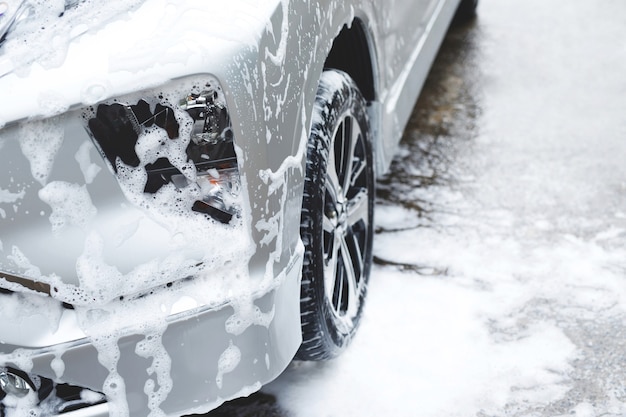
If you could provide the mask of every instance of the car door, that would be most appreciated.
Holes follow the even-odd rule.
[[[381,10],[381,19],[379,20],[378,65],[381,83],[380,94],[381,135],[382,139],[379,149],[379,157],[384,167],[389,165],[418,95],[459,0],[390,0]]]
[[[383,63],[385,72],[390,83],[396,80],[407,64],[413,52],[417,48],[435,8],[439,0],[388,0],[381,9],[383,15],[382,26],[385,59]]]

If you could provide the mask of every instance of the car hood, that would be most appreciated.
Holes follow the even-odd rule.
[[[187,0],[176,2],[164,0],[113,0],[105,2],[93,0],[60,0],[45,2],[31,2],[27,0],[12,0],[1,3],[8,5],[0,18],[0,75],[0,89],[3,93],[3,99],[0,103],[0,127],[21,119],[56,115],[74,106],[88,105],[129,92],[160,85],[168,80],[188,74],[220,71],[219,63],[228,62],[225,56],[245,46],[256,46],[270,17],[280,4],[280,0],[233,0],[226,2],[215,0]],[[19,8],[21,16],[11,12]]]

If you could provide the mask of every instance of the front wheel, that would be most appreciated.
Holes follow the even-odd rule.
[[[357,329],[362,313],[372,259],[374,192],[374,174],[370,132],[365,101],[353,80],[344,72],[329,69],[323,73],[318,88],[307,152],[306,174],[301,221],[301,235],[305,248],[301,295],[301,315],[303,342],[296,356],[306,360],[320,360],[334,358],[347,346]]]

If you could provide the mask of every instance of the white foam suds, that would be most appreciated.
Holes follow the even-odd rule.
[[[120,338],[124,333],[124,329],[120,327],[119,318],[124,316],[124,320],[130,328],[142,318],[145,318],[145,313],[141,316],[136,315],[142,310],[138,309],[133,312],[123,309],[124,305],[112,303],[101,307],[76,307],[77,317],[81,326],[98,352],[98,360],[108,373],[103,385],[102,390],[107,399],[111,416],[129,416],[128,404],[126,400],[126,391],[124,378],[119,374],[118,364],[121,353],[118,343]]]
[[[234,345],[230,340],[229,346],[220,356],[218,362],[218,372],[216,378],[216,384],[220,390],[223,386],[223,376],[228,373],[232,372],[239,365],[241,358],[241,352],[239,348]]]
[[[83,389],[80,394],[81,400],[82,400],[88,403],[93,404],[99,402],[103,400],[103,395],[99,393],[87,389]]]
[[[44,186],[51,172],[56,155],[60,148],[63,142],[64,134],[63,117],[57,117],[55,118],[21,124],[19,139],[21,148],[24,155],[29,160],[33,177]]]
[[[16,365],[20,369],[28,373],[33,367],[32,353],[29,349],[19,348],[8,354],[3,354],[2,357],[3,362],[9,362]]]
[[[60,181],[55,181],[48,184],[39,191],[39,195],[40,199],[49,205],[53,209],[49,219],[52,226],[52,230],[56,232],[66,227],[75,226],[84,230],[88,227],[90,222],[95,216],[97,211],[92,203],[87,187]]]
[[[145,382],[144,392],[148,397],[148,407],[151,411],[151,416],[157,416],[163,414],[160,410],[160,405],[167,397],[173,386],[173,382],[170,375],[171,365],[171,359],[162,342],[162,337],[163,333],[167,327],[167,323],[164,320],[161,326],[152,326],[151,332],[146,332],[144,339],[137,344],[136,349],[136,353],[140,356],[146,358],[152,358],[152,362],[146,373],[151,377]]]
[[[25,191],[23,190],[17,193],[14,193],[8,190],[2,189],[0,187],[0,204],[5,203],[14,203],[23,198],[25,194]]]
[[[54,285],[61,284],[60,280],[55,276],[48,277],[44,277],[41,272],[40,268],[33,264],[21,250],[17,246],[13,246],[11,250],[11,254],[6,257],[13,262],[18,268],[22,269],[27,276],[33,277],[37,279],[45,279],[47,283]]]
[[[253,325],[258,325],[268,327],[271,323],[274,317],[275,312],[273,307],[269,312],[262,312],[260,308],[254,304],[254,299],[250,293],[245,293],[245,292],[232,302],[232,305],[235,311],[233,315],[227,319],[225,326],[227,332],[234,335],[240,335],[249,327]]]
[[[92,162],[91,163],[90,152],[93,148],[92,144],[88,142],[84,142],[80,147],[75,156],[76,161],[78,162],[86,183],[90,185],[101,170],[99,166]]]
[[[54,372],[57,379],[61,379],[65,371],[65,364],[61,357],[61,356],[63,352],[58,352],[52,360],[50,364],[51,367]]]
[[[33,390],[29,390],[28,394],[22,398],[15,396],[5,396],[2,403],[7,407],[5,411],[11,417],[38,417],[42,415],[44,410],[38,410],[37,406],[38,402],[37,393]]]
[[[30,17],[19,21],[8,35],[3,48],[11,59],[4,61],[5,72],[15,71],[22,75],[30,74],[30,66],[35,62],[43,68],[57,67],[64,63],[69,46],[72,40],[91,29],[96,29],[122,13],[132,10],[144,1],[134,0],[130,1],[118,0],[109,1],[104,8],[102,3],[95,0],[74,1],[74,7],[65,10],[66,0],[31,0]]]

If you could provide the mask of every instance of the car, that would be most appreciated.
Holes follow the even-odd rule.
[[[0,307],[0,415],[127,416],[168,416],[207,412],[227,400],[252,393],[279,375],[292,360],[327,360],[344,352],[360,324],[371,266],[375,180],[388,167],[434,57],[453,17],[472,17],[476,0],[324,0],[320,1],[258,0],[113,0],[105,3],[92,0],[1,0],[0,5]]]

